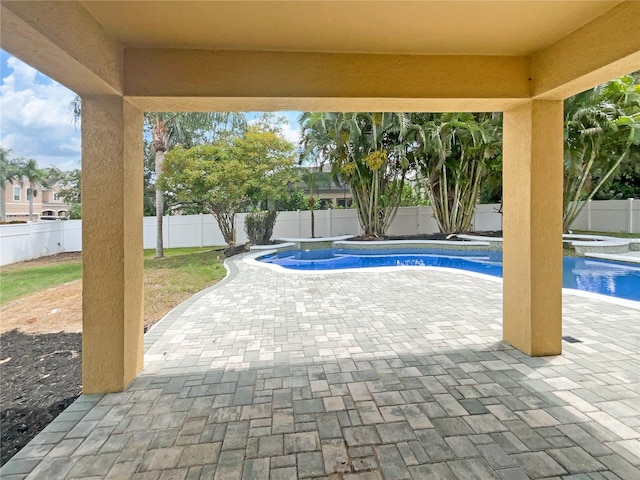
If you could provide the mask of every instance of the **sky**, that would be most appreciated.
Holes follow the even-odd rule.
[[[55,166],[63,170],[71,170],[81,167],[81,139],[80,124],[74,125],[73,117],[69,106],[75,96],[73,92],[4,51],[0,49],[0,70],[1,74],[0,99],[0,147],[12,150],[13,156],[36,159],[40,168]],[[286,117],[287,122],[283,128],[283,134],[290,141],[297,143],[300,137],[297,122],[300,112],[278,112],[278,115]],[[255,112],[249,112],[246,117],[250,122],[259,115]]]

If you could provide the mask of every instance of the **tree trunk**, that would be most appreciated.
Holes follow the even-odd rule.
[[[211,212],[216,220],[225,241],[229,246],[231,248],[235,247],[236,242],[235,219],[235,213],[231,212]]]
[[[315,238],[315,226],[314,209],[315,199],[311,196],[308,201],[309,209],[310,207],[311,223],[311,238]]]
[[[156,244],[156,253],[155,258],[164,258],[163,237],[163,218],[164,210],[163,212],[164,203],[163,192],[159,184],[159,177],[162,172],[162,166],[164,158],[164,149],[158,149],[155,153],[156,192],[156,215],[157,221]]]
[[[30,183],[30,187],[29,208],[29,221],[33,223],[33,207],[34,191],[35,191],[33,183]]]
[[[168,131],[166,122],[162,120],[161,113],[156,114],[156,121],[152,133],[152,148],[155,154],[156,196],[156,212],[157,224],[156,247],[156,254],[155,258],[164,258],[163,239],[163,209],[164,205],[163,192],[160,186],[159,180],[163,169],[164,155],[168,147]]]
[[[4,184],[0,186],[0,221],[2,222],[6,222],[6,189]]]

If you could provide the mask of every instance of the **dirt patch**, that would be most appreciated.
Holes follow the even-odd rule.
[[[228,258],[235,255],[249,251],[250,246],[249,244],[245,244],[243,245],[239,245],[234,247],[230,247],[224,250],[224,254],[226,258]],[[275,241],[271,243],[275,244]]]
[[[21,297],[0,307],[0,317],[2,321],[0,325],[0,334],[16,329],[22,333],[33,334],[43,334],[55,332],[82,332],[82,281],[79,280]]]
[[[13,330],[0,335],[0,366],[2,373],[0,380],[0,425],[1,439],[0,464],[4,464],[72,402],[81,393],[81,333],[57,333],[30,335]]]
[[[82,260],[82,252],[66,252],[54,255],[42,257],[37,259],[14,263],[6,266],[2,266],[2,270],[7,271],[15,270],[58,263],[65,263]]]
[[[16,329],[22,333],[37,335],[56,332],[82,332],[82,281],[79,280],[21,297],[0,307],[0,334]],[[158,293],[158,284],[172,275],[171,271],[152,271],[145,273],[145,308],[144,325],[145,331],[191,294],[190,292],[167,292],[165,288]]]

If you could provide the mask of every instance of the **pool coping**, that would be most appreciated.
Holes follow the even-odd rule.
[[[585,258],[591,258],[621,262],[627,263],[640,264],[640,256],[636,256],[621,254],[593,253],[587,252],[585,254]]]

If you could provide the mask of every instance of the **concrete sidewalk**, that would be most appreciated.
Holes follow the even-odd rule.
[[[419,269],[379,273],[368,271],[325,274],[282,273],[230,260],[231,273],[225,281],[182,304],[146,335],[145,369],[124,393],[81,397],[0,470],[2,480],[100,478],[129,479],[292,479],[303,478],[359,480],[378,479],[635,479],[640,478],[640,310],[572,295],[564,297],[564,334],[576,343],[563,342],[564,354],[558,357],[530,358],[501,341],[501,282],[448,271]]]

